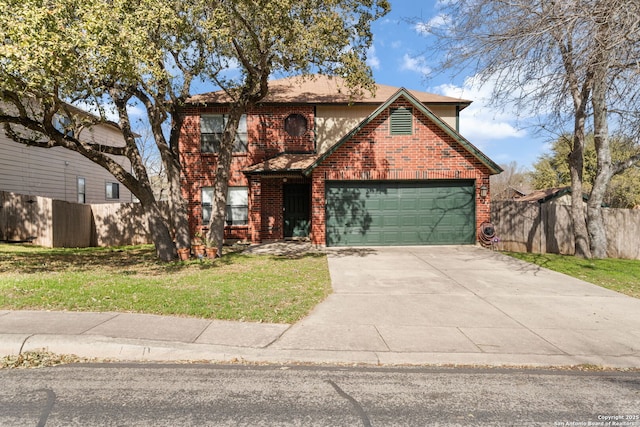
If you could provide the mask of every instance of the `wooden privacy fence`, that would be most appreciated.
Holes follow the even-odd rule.
[[[0,191],[0,241],[28,241],[44,247],[70,247],[115,246],[150,243],[152,242],[148,229],[146,217],[139,203],[108,204],[77,204],[35,196],[23,195]]]
[[[496,234],[500,241],[499,247],[505,250],[517,252],[550,253],[574,255],[575,246],[570,206],[551,202],[541,204],[536,202],[496,201],[491,203],[491,220],[496,229]],[[607,256],[613,258],[640,259],[640,210],[602,208],[608,242]]]

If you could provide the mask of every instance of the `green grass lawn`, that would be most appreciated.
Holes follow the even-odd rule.
[[[507,255],[565,274],[640,299],[640,260],[614,259],[584,259],[572,256],[549,254],[540,254],[505,252]]]
[[[222,259],[164,263],[156,261],[153,246],[142,246],[118,248],[52,249],[28,246],[0,244],[0,309],[17,309],[132,312],[199,317],[203,318],[270,322],[275,323],[292,323],[303,317],[331,292],[326,255],[313,254],[292,258],[264,255],[249,255],[238,252],[225,254]]]

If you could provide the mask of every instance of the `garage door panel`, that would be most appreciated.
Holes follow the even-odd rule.
[[[327,244],[331,246],[348,245],[401,245],[424,244],[470,244],[475,242],[475,187],[473,181],[423,181],[419,182],[326,182],[326,220]]]
[[[386,197],[382,199],[377,203],[376,203],[379,207],[380,210],[389,211],[397,211],[397,210],[402,208],[401,201],[396,197],[391,196],[393,197]]]
[[[406,213],[402,213],[404,214],[400,216],[400,223],[399,225],[402,229],[410,227],[417,227],[418,217],[415,215],[407,215]]]
[[[386,216],[382,217],[379,217],[379,226],[382,227],[398,227],[400,224],[400,217],[398,216]]]

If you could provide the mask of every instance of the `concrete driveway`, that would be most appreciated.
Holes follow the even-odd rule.
[[[329,250],[328,260],[334,292],[306,318],[294,325],[268,347],[273,350],[332,352],[355,352],[362,359],[363,352],[379,363],[527,365],[567,365],[594,364],[610,366],[640,367],[640,300],[636,299],[475,246],[433,246],[429,247],[354,248]]]

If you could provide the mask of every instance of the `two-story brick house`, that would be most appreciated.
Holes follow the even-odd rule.
[[[498,166],[457,132],[459,113],[470,101],[377,84],[376,95],[367,94],[351,99],[342,79],[316,75],[313,79],[294,77],[270,82],[269,95],[242,118],[235,147],[228,193],[226,238],[247,240],[254,243],[291,238],[309,238],[315,245],[360,245],[473,244],[480,224],[490,219],[489,176],[502,171]],[[191,97],[183,111],[185,122],[180,141],[180,149],[184,168],[183,193],[189,204],[190,226],[194,232],[207,225],[210,210],[217,148],[229,102],[224,92],[212,92]]]

